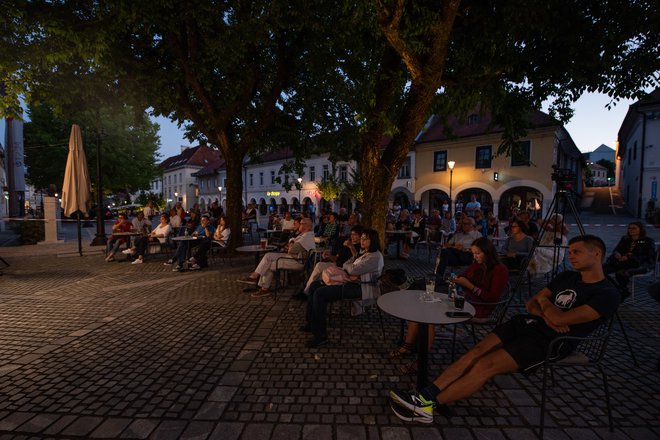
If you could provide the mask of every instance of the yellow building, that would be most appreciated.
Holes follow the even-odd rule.
[[[571,185],[579,193],[582,187],[581,154],[568,133],[561,124],[544,113],[536,112],[531,119],[532,128],[528,130],[527,136],[520,140],[518,149],[508,157],[494,157],[501,142],[502,128],[490,126],[492,121],[489,114],[472,114],[464,122],[451,117],[447,122],[452,135],[448,136],[441,120],[431,120],[426,129],[418,138],[414,146],[415,174],[415,198],[424,210],[440,209],[444,200],[453,199],[455,208],[467,204],[474,195],[484,211],[494,211],[502,220],[509,217],[513,209],[528,210],[535,216],[543,216],[549,205],[556,188],[552,177],[554,165],[575,176]],[[453,172],[449,167],[453,161],[454,165]],[[393,188],[393,195],[397,193],[397,188]]]

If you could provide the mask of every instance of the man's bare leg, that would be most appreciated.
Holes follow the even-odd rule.
[[[440,394],[436,396],[436,400],[442,404],[446,404],[469,397],[482,388],[485,383],[491,378],[499,374],[515,372],[518,368],[517,362],[504,350],[501,348],[486,354],[478,359],[466,373],[443,389],[441,388]],[[438,386],[439,380],[434,383]]]
[[[500,347],[502,343],[497,335],[490,333],[476,345],[463,355],[456,361],[450,365],[434,380],[434,384],[441,390],[448,388],[451,384],[459,379],[467,373],[475,364],[481,358]]]

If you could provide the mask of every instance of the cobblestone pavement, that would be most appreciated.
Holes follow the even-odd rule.
[[[290,290],[273,299],[252,300],[235,280],[252,268],[253,258],[237,258],[199,272],[175,273],[156,256],[142,265],[104,262],[99,248],[86,248],[84,257],[77,256],[74,240],[63,244],[0,249],[0,254],[11,264],[0,281],[0,439],[71,438],[182,439],[370,439],[536,439],[540,396],[540,374],[527,377],[517,374],[498,377],[476,395],[454,406],[454,418],[436,416],[434,425],[407,424],[392,415],[386,399],[389,388],[413,388],[415,378],[398,374],[398,368],[405,360],[391,362],[385,353],[396,344],[400,322],[386,316],[384,341],[376,312],[345,319],[343,341],[339,343],[338,308],[330,322],[331,345],[313,350],[303,348],[307,335],[296,331],[304,316],[304,304],[291,299]],[[547,439],[660,439],[659,374],[655,369],[660,353],[660,308],[644,292],[652,276],[637,283],[636,303],[623,305],[620,312],[640,365],[635,367],[617,326],[606,359],[616,431],[609,434],[598,377],[590,372],[570,373],[576,377],[558,377],[548,402]],[[388,267],[404,267],[410,276],[421,276],[432,270],[427,255],[420,249],[408,261],[385,259]],[[430,359],[431,374],[438,374],[450,361],[450,344],[440,331]],[[613,244],[625,230],[621,227],[603,227],[594,231]],[[463,339],[459,351],[470,347],[472,338]],[[601,223],[626,223],[618,219]]]

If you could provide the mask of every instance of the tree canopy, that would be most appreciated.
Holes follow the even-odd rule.
[[[83,137],[83,143],[89,169],[92,186],[96,181],[96,166],[97,119],[102,117],[105,127],[101,133],[101,148],[103,164],[103,170],[101,182],[104,192],[132,192],[142,189],[148,189],[156,171],[157,150],[159,142],[157,132],[158,126],[150,122],[145,114],[135,113],[129,106],[120,112],[101,109],[92,113],[82,113],[74,117],[59,116],[47,104],[34,104],[29,106],[28,113],[31,120],[25,124],[25,161],[27,168],[27,181],[39,189],[54,184],[60,190],[68,153],[68,142],[72,123],[80,125]]]
[[[20,90],[48,97],[55,81],[62,87],[67,73],[95,78],[89,97],[122,95],[120,102],[134,102],[138,109],[150,108],[177,121],[189,121],[188,135],[220,149],[227,163],[227,191],[231,228],[238,228],[243,164],[247,155],[258,157],[261,151],[286,146],[293,148],[299,160],[315,150],[331,151],[334,158],[358,157],[368,225],[383,229],[387,192],[425,120],[433,112],[441,117],[466,115],[480,106],[493,113],[493,123],[506,128],[500,152],[505,154],[528,127],[527,114],[549,98],[553,114],[563,121],[571,115],[570,104],[586,91],[604,92],[616,99],[640,96],[644,89],[659,86],[659,17],[655,0],[554,0],[534,1],[508,0],[379,0],[354,2],[261,0],[182,3],[177,1],[100,3],[61,2],[49,3],[22,0],[2,22],[3,41],[16,49],[0,55],[0,79],[11,85],[4,101],[10,104]]]

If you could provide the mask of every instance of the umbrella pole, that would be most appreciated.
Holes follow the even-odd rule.
[[[82,246],[81,227],[81,222],[80,218],[82,212],[78,211],[77,216],[77,229],[78,237],[79,253],[82,258],[83,255],[82,250]]]

